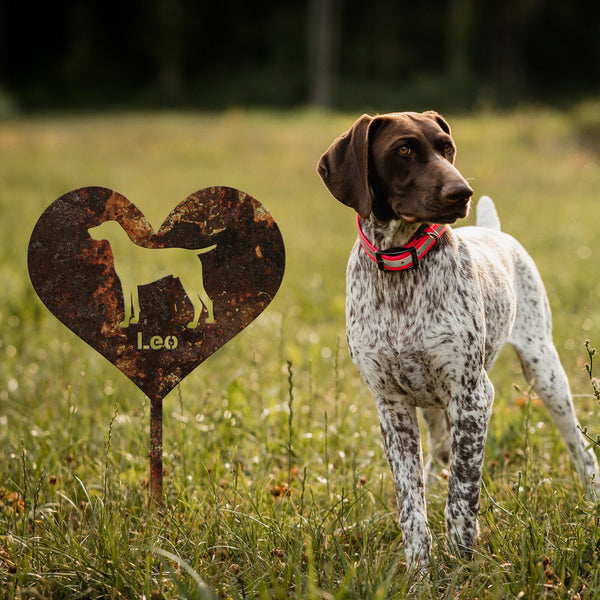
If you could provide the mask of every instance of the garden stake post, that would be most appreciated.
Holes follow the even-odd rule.
[[[212,187],[195,192],[175,207],[156,231],[137,207],[118,192],[103,187],[86,187],[69,192],[52,203],[39,218],[32,233],[28,250],[28,265],[31,281],[40,299],[59,320],[127,376],[150,400],[150,498],[159,507],[163,501],[163,464],[162,417],[164,397],[194,369],[255,319],[270,303],[278,289],[284,273],[285,253],[281,234],[272,216],[264,206],[244,192],[228,187]]]
[[[150,450],[149,454],[150,466],[150,500],[160,506],[162,506],[163,502],[162,481],[163,477],[163,463],[162,456],[163,452],[162,431],[163,427],[162,414],[163,404],[161,399],[151,400],[150,419]]]

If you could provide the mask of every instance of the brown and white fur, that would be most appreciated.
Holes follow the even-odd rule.
[[[379,415],[384,447],[393,475],[407,562],[412,565],[428,563],[432,538],[427,524],[423,464],[417,409],[421,409],[429,429],[430,443],[440,460],[450,460],[448,494],[445,512],[449,548],[470,557],[477,537],[482,462],[494,392],[488,373],[505,342],[511,345],[518,354],[526,378],[543,401],[565,441],[581,481],[588,490],[595,490],[600,482],[596,458],[579,429],[568,382],[552,340],[550,310],[544,286],[534,262],[518,242],[502,231],[492,200],[485,197],[478,202],[477,227],[447,228],[436,246],[422,259],[418,268],[395,272],[381,271],[356,241],[347,265],[347,336],[351,357],[374,396]],[[451,223],[467,215],[473,191],[453,164],[456,152],[449,125],[440,115],[431,111],[424,113],[394,113],[373,117],[364,115],[346,132],[337,138],[321,158],[317,170],[333,197],[358,211],[364,234],[379,249],[403,246],[423,223]]]

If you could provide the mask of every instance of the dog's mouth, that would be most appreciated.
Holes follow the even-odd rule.
[[[416,214],[402,211],[398,213],[398,216],[407,223],[432,223],[453,224],[458,220],[466,217],[469,213],[471,205],[471,199],[470,199],[464,203],[458,206],[449,207],[444,211],[428,211],[428,214]]]
[[[418,221],[419,220],[416,216],[404,213],[399,214],[400,218],[409,223],[414,223]]]
[[[453,222],[459,219],[465,218],[469,214],[471,206],[472,200],[470,197],[463,206],[457,208],[450,218],[454,219],[451,221],[447,221],[448,223]]]

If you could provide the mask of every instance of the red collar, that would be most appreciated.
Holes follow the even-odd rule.
[[[399,247],[387,249],[379,251],[369,242],[361,228],[359,215],[357,215],[357,225],[361,244],[364,251],[372,260],[376,262],[380,270],[399,271],[418,267],[420,261],[436,244],[439,239],[446,229],[446,225],[440,224],[423,225],[410,240],[406,245]]]

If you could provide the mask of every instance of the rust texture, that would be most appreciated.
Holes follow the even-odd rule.
[[[192,194],[176,207],[156,232],[135,205],[117,192],[102,187],[86,187],[67,193],[48,207],[36,224],[29,243],[28,263],[31,280],[41,300],[57,318],[111,362],[140,388],[152,401],[161,400],[189,373],[255,319],[273,299],[284,274],[285,254],[281,234],[270,213],[254,198],[236,189],[225,187],[207,188]],[[149,283],[142,280],[136,290],[139,297],[139,323],[134,319],[126,326],[125,304],[130,293],[124,291],[110,242],[89,231],[107,221],[117,221],[135,245],[155,249],[180,248],[199,249],[195,257],[205,292],[212,304],[213,320],[206,305],[197,303],[201,310],[197,325],[192,324],[197,313],[189,296],[176,272]]]

